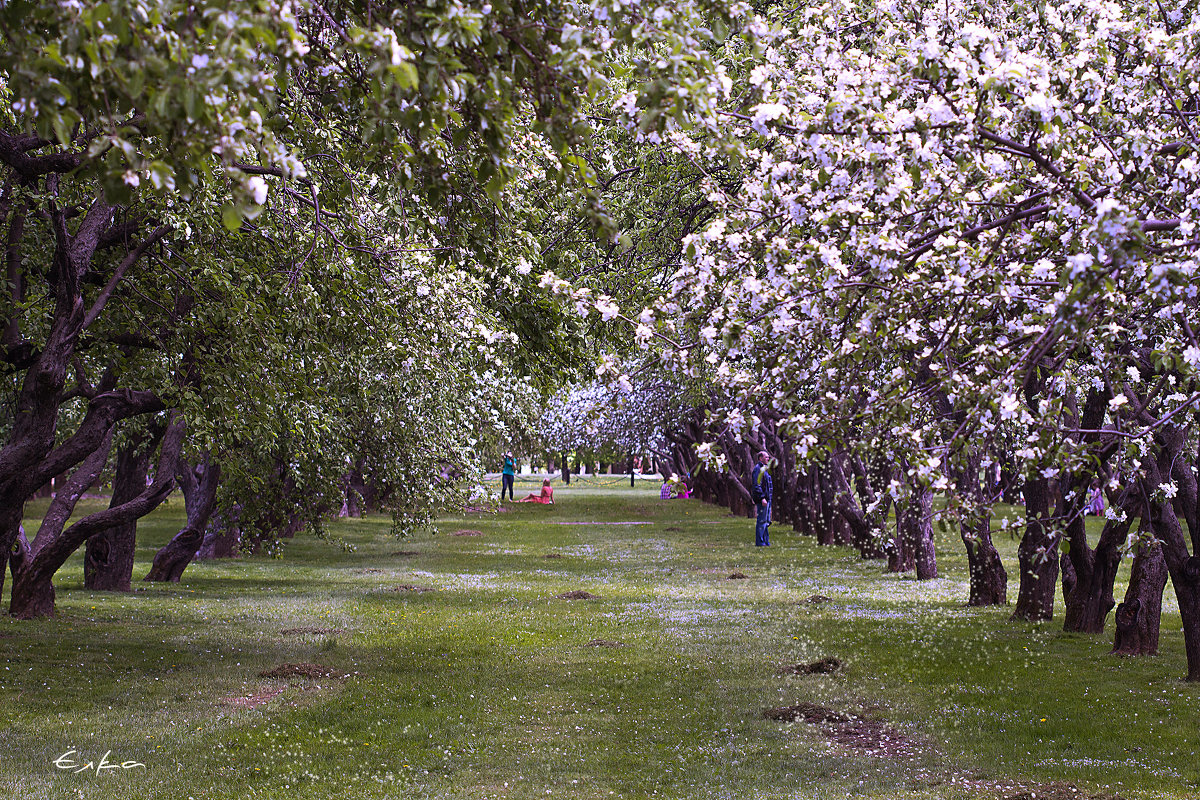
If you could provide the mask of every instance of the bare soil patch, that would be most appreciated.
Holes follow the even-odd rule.
[[[556,599],[571,600],[580,600],[599,599],[598,596],[583,590],[576,590],[566,592],[556,595]]]
[[[419,555],[419,551],[409,550],[400,550],[389,553],[389,556],[396,557],[411,557]]]
[[[840,670],[843,665],[839,659],[832,657],[828,657],[806,664],[798,664],[782,668],[778,673],[782,675],[788,675],[792,674],[799,675],[826,674],[832,674]]]
[[[682,532],[683,528],[676,526],[668,526],[663,530],[670,532]]]
[[[418,585],[404,584],[385,588],[380,591],[392,592],[421,593],[436,591],[433,587]]]
[[[475,537],[484,535],[482,531],[471,529],[460,529],[450,533],[449,536],[471,537]]]
[[[225,705],[241,708],[252,709],[260,707],[266,704],[271,700],[284,692],[285,688],[274,688],[272,689],[267,689],[254,693],[241,696],[230,696],[222,698],[221,703]]]
[[[310,663],[285,663],[259,673],[259,677],[274,678],[294,678],[317,679],[336,677],[345,677],[343,674],[331,668],[322,665]]]
[[[815,704],[806,702],[791,706],[763,709],[762,716],[767,719],[788,722],[802,721],[808,724],[819,726],[831,743],[879,757],[894,758],[906,758],[916,755],[919,751],[917,744],[882,720],[862,718]]]
[[[344,632],[344,629],[338,628],[304,627],[281,629],[280,634],[286,636],[315,635],[332,635]]]
[[[803,721],[809,724],[832,723],[846,723],[851,721],[855,718],[850,715],[812,703],[803,702],[796,705],[763,709],[762,718],[787,722]]]
[[[586,644],[587,647],[595,647],[618,648],[627,646],[625,643],[621,642],[602,639],[593,639]]]
[[[736,580],[747,579],[749,576],[744,573],[739,571],[735,571],[727,576],[727,580]]]
[[[562,559],[566,558],[564,555],[556,553],[552,553],[550,554],[546,554],[541,557],[547,559]]]
[[[379,568],[363,568],[355,571],[360,574],[373,574],[382,573],[386,570]]]
[[[831,598],[827,596],[819,594],[813,594],[803,602],[812,605],[820,605],[832,602]]]

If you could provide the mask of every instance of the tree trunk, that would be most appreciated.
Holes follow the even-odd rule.
[[[915,552],[909,545],[904,529],[905,519],[908,514],[908,504],[901,505],[898,501],[896,505],[895,526],[885,544],[888,557],[887,572],[898,573],[910,572],[915,569]]]
[[[205,559],[232,558],[239,553],[241,540],[241,531],[237,521],[237,507],[227,515],[223,512],[216,513],[211,518],[204,535],[203,542],[197,553],[196,558]]]
[[[181,464],[177,475],[185,500],[186,524],[168,543],[156,553],[150,571],[144,580],[154,582],[178,582],[186,568],[196,555],[204,540],[206,530],[216,504],[219,469],[205,458],[195,466]]]
[[[970,580],[968,606],[979,607],[995,605],[1005,605],[1007,601],[1007,572],[991,539],[991,513],[980,511],[977,516],[960,520],[960,536],[965,545],[968,562]]]
[[[54,615],[54,595],[52,580],[55,573],[85,541],[101,531],[136,520],[156,508],[170,493],[174,485],[174,475],[184,433],[182,419],[175,418],[168,427],[164,437],[153,483],[144,487],[141,493],[124,504],[91,514],[76,522],[33,554],[28,566],[22,569],[13,582],[10,612],[16,618],[29,618]]]
[[[569,485],[571,474],[566,453],[564,452],[561,459],[562,478],[564,485]]]
[[[1007,604],[1007,573],[991,538],[991,510],[988,472],[981,477],[981,455],[973,452],[966,466],[957,479],[959,494],[971,504],[959,518],[959,533],[968,558],[969,580],[968,606],[979,607]]]
[[[1157,655],[1158,648],[1162,598],[1168,576],[1167,566],[1159,541],[1140,543],[1135,554],[1130,580],[1125,596],[1116,613],[1116,631],[1112,653],[1124,655]]]
[[[1187,681],[1200,681],[1200,558],[1196,554],[1200,549],[1200,531],[1188,526],[1191,533],[1191,553],[1173,504],[1166,502],[1149,502],[1148,516],[1155,536],[1160,542],[1180,611],[1188,669]],[[1177,463],[1187,447],[1186,430],[1164,425],[1156,431],[1155,438],[1161,445],[1158,456],[1147,465],[1145,461],[1144,493],[1149,494],[1173,474],[1172,465]],[[1194,463],[1194,454],[1189,453],[1188,461]]]
[[[916,577],[920,580],[930,580],[938,577],[932,527],[932,490],[925,488],[921,488],[915,492],[915,501],[910,503],[910,513],[908,517],[908,541],[914,552]]]
[[[1068,551],[1063,557],[1063,568],[1070,564],[1075,577],[1074,585],[1065,594],[1064,631],[1099,634],[1104,632],[1107,615],[1115,604],[1113,589],[1120,561],[1119,547],[1126,537],[1132,522],[1133,514],[1127,509],[1126,519],[1122,521],[1109,519],[1106,523],[1094,551],[1085,550],[1078,552],[1087,544],[1078,545],[1075,535],[1071,537]]]
[[[136,544],[136,530],[137,518],[133,518],[98,533],[86,541],[84,565],[84,585],[88,590],[119,591],[130,591]],[[156,425],[149,431],[131,435],[118,453],[110,508],[115,508],[137,497],[145,488],[152,454],[163,434],[164,426]]]
[[[1049,489],[1047,480],[1039,477],[1026,480],[1024,487],[1026,507],[1026,529],[1018,549],[1020,580],[1018,596],[1013,618],[1033,621],[1051,619],[1053,615],[1054,597],[1059,572],[1058,557],[1058,539],[1049,528]]]

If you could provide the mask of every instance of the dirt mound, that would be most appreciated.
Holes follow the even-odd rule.
[[[836,672],[842,668],[842,663],[839,659],[832,657],[827,657],[808,664],[799,664],[782,668],[778,674],[785,675],[791,674],[800,675],[823,674],[831,674]]]
[[[917,744],[881,720],[861,718],[811,703],[804,702],[793,706],[763,709],[763,718],[787,722],[801,721],[813,725],[820,725],[828,739],[834,744],[863,752],[869,755],[893,758],[913,756],[919,752]]]
[[[811,605],[820,605],[832,602],[831,598],[827,596],[819,594],[814,594],[806,599],[804,602]]]
[[[422,593],[435,591],[433,587],[418,585],[412,585],[404,584],[383,589],[382,591],[393,592],[399,592]]]
[[[593,639],[586,644],[587,647],[597,647],[618,648],[627,646],[626,643],[602,639]]]
[[[275,689],[268,689],[255,693],[242,696],[230,696],[222,698],[221,703],[227,705],[240,708],[253,709],[264,705],[272,699],[285,691],[282,687]]]
[[[378,568],[363,568],[355,571],[358,574],[375,574],[384,572],[385,570]]]
[[[547,559],[562,559],[566,558],[564,555],[556,553],[547,554],[542,556],[542,558]]]
[[[763,718],[786,722],[803,721],[809,724],[832,723],[845,723],[853,721],[855,717],[812,703],[804,702],[797,705],[764,709],[762,713]]]
[[[664,530],[668,532],[682,532],[684,529],[680,527],[676,526],[667,526]]]
[[[285,663],[268,670],[260,672],[258,676],[269,678],[294,678],[319,679],[340,676],[339,672],[328,667],[310,663]]]
[[[419,555],[419,551],[409,550],[400,550],[389,553],[389,556],[396,557],[411,557]]]
[[[571,600],[578,600],[599,599],[597,596],[583,590],[575,590],[562,593],[563,594],[556,595],[556,599]]]
[[[749,576],[739,571],[735,571],[727,576],[727,580],[734,580],[747,579]]]
[[[483,532],[478,530],[470,529],[459,529],[449,534],[450,536],[473,537],[482,536]]]
[[[331,635],[344,632],[344,629],[338,628],[304,627],[281,629],[280,634],[286,636],[311,635]]]

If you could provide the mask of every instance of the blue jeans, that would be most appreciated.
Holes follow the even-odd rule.
[[[757,511],[755,532],[756,536],[756,546],[769,546],[769,527],[771,520],[771,507],[769,502],[765,505],[760,501],[756,508]]]
[[[507,490],[510,500],[514,499],[513,495],[513,491],[515,476],[508,474],[502,474],[502,483],[501,500],[503,500],[505,491]]]

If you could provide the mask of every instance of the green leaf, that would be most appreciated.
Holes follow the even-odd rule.
[[[227,203],[222,206],[221,212],[222,220],[225,227],[232,232],[239,230],[242,224],[242,219],[237,210],[231,203]]]

